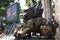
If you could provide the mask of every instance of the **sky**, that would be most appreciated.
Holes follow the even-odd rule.
[[[26,0],[18,0],[20,1],[16,0],[15,1],[15,2],[19,2],[22,9],[26,9],[29,8],[25,6],[26,2]]]

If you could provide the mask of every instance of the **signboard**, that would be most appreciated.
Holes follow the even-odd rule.
[[[11,21],[19,22],[20,17],[19,19],[20,9],[20,4],[18,3],[14,3],[16,4],[13,4],[8,7],[7,6],[6,15],[7,22],[13,22]]]

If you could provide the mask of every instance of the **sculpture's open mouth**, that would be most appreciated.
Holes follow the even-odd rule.
[[[21,34],[23,34],[23,32],[24,31],[20,30],[16,33]]]

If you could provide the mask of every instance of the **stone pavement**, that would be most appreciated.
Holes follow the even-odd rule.
[[[0,38],[0,40],[14,40],[15,38],[16,37],[12,36],[6,35],[8,36],[4,36]]]
[[[38,39],[34,38],[36,39],[14,39],[17,40],[56,40],[54,39]]]

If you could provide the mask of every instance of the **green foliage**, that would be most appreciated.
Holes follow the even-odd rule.
[[[26,0],[26,6],[31,6],[32,2],[32,0]],[[40,0],[35,0],[38,4],[38,1],[42,1]]]
[[[52,6],[53,13],[55,13],[55,5]]]
[[[23,9],[20,9],[20,13],[24,12],[23,11]]]
[[[55,13],[55,5],[53,0],[52,1],[52,12]]]
[[[32,0],[26,0],[26,6],[31,6]]]
[[[6,14],[6,7],[9,6],[10,2],[14,2],[14,0],[0,0],[0,16],[5,16]]]

